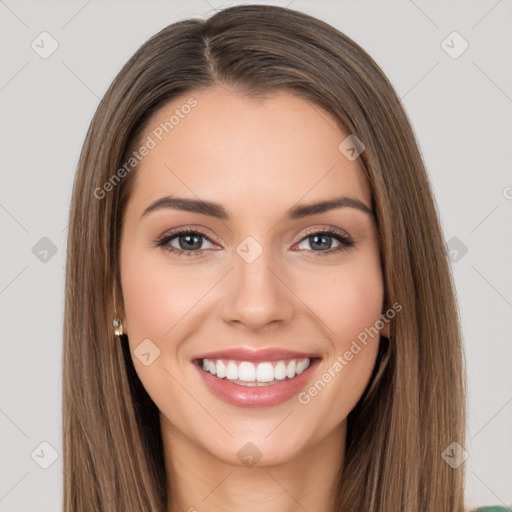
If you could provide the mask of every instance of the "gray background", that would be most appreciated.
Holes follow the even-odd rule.
[[[1,160],[0,217],[2,240],[0,255],[0,511],[9,512],[33,510],[53,512],[61,509],[61,370],[64,273],[67,217],[74,172],[85,133],[99,100],[122,65],[145,40],[168,24],[189,16],[207,17],[216,8],[231,5],[214,0],[151,2],[75,1],[57,2],[0,0],[0,130]],[[454,259],[452,264],[462,318],[469,382],[467,489],[468,505],[512,504],[512,346],[510,338],[512,323],[512,188],[511,163],[512,59],[511,28],[512,2],[505,0],[430,2],[423,0],[380,1],[285,1],[267,2],[307,12],[334,25],[364,47],[387,74],[402,100],[416,132],[433,184],[447,244]],[[60,46],[45,60],[30,47],[43,30],[49,32]],[[450,57],[440,44],[455,30],[469,43],[468,49],[457,58]],[[461,47],[460,41],[448,41],[455,51]]]

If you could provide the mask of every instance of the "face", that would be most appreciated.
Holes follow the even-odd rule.
[[[384,296],[376,226],[370,213],[371,195],[358,159],[350,160],[337,148],[347,135],[340,130],[333,117],[309,101],[281,92],[256,100],[231,90],[210,89],[177,98],[153,114],[141,139],[149,149],[139,163],[135,182],[123,219],[120,265],[123,300],[122,321],[129,340],[134,365],[143,385],[159,409],[164,434],[227,463],[242,465],[244,456],[258,453],[260,464],[281,464],[343,431],[346,419],[366,388],[377,357],[379,336],[367,336],[381,316]],[[305,210],[299,208],[341,197],[353,200],[329,209]]]

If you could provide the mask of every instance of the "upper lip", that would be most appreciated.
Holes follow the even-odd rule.
[[[294,359],[319,358],[318,354],[300,352],[274,348],[261,349],[257,350],[246,348],[233,348],[205,353],[194,356],[191,360],[202,359],[220,359],[235,360],[255,362],[276,361]]]

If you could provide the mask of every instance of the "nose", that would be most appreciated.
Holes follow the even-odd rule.
[[[264,249],[262,253],[253,261],[245,259],[235,251],[233,255],[233,268],[228,277],[232,286],[227,290],[221,309],[221,313],[224,321],[231,324],[244,326],[248,329],[255,331],[260,331],[270,324],[283,326],[290,322],[294,314],[294,302],[295,296],[291,290],[283,270],[272,256],[270,249]]]

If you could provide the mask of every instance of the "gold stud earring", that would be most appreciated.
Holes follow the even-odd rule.
[[[118,316],[117,315],[113,321],[114,331],[115,336],[119,337],[123,335],[123,329],[122,322]]]
[[[118,315],[116,306],[116,302],[115,297],[116,299],[115,281],[114,280],[113,287],[113,299],[114,305],[115,317],[113,321],[114,331],[114,333],[116,337],[120,337],[124,334],[122,322]]]

